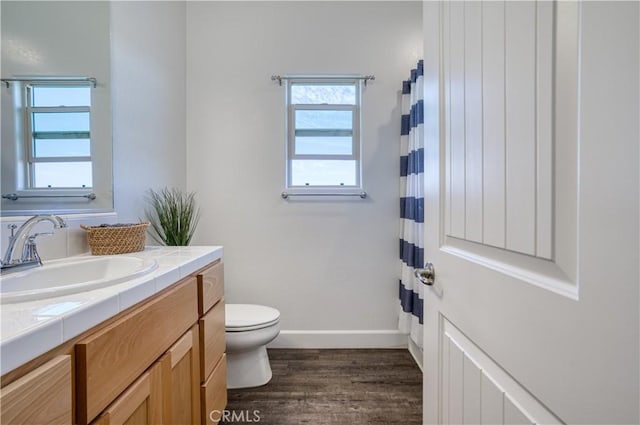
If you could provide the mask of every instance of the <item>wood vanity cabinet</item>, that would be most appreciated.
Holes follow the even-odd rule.
[[[8,385],[0,389],[0,404],[1,408],[0,423],[5,424],[72,424],[72,374],[71,355],[62,355],[51,360]]]
[[[223,264],[219,263],[198,275],[198,283],[200,298],[199,311],[200,315],[199,326],[201,351],[200,366],[201,390],[201,416],[203,425],[218,423],[227,402],[226,382],[225,325],[225,315],[223,295]]]
[[[136,305],[22,367],[27,374],[14,380],[15,372],[10,372],[10,383],[1,389],[2,413],[2,424],[48,424],[111,425],[115,424],[156,425],[202,425],[214,423],[211,419],[221,416],[209,414],[213,410],[223,411],[227,403],[225,344],[224,335],[223,262],[219,260],[144,301]],[[46,358],[56,352],[68,354],[50,359]],[[40,410],[50,413],[46,418],[35,415],[44,414]],[[75,375],[75,388],[71,383]]]

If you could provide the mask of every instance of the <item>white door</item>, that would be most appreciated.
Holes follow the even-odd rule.
[[[635,2],[506,2],[425,2],[425,259],[435,265],[435,285],[425,288],[424,409],[425,423],[601,423],[639,423],[639,106],[639,4]]]

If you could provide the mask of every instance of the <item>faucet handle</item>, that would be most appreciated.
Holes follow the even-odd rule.
[[[35,239],[39,236],[48,235],[53,235],[53,232],[40,232],[32,234],[28,238],[24,245],[22,255],[21,262],[25,263],[29,263],[36,262],[42,266],[42,261],[37,250]]]
[[[26,263],[32,262],[36,262],[42,265],[42,261],[39,255],[35,241],[37,237],[42,236],[49,235],[53,235],[55,232],[39,232],[33,234],[28,237],[26,243],[24,244],[21,262]]]
[[[21,261],[23,263],[33,263],[37,262],[38,264],[42,265],[42,261],[37,250],[37,245],[36,247],[35,239],[38,234],[29,237],[27,242],[24,244],[22,256]]]
[[[10,237],[13,238],[14,236],[15,230],[18,226],[15,224],[10,224],[6,226],[8,227],[6,228],[10,229],[11,233]]]

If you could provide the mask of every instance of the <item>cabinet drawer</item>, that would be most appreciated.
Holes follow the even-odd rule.
[[[221,260],[197,275],[198,283],[198,312],[201,317],[223,297],[224,289],[224,265],[222,260]]]
[[[128,314],[82,341],[75,346],[76,358],[76,377],[77,421],[82,425],[92,420],[138,377],[184,333],[197,321],[197,286],[195,277],[191,277],[170,290]]]
[[[200,375],[201,382],[204,382],[209,376],[225,351],[225,315],[224,302],[220,301],[203,317],[199,321],[200,343],[201,350],[200,369]]]
[[[214,424],[219,422],[223,411],[227,403],[226,375],[227,373],[226,360],[226,355],[223,355],[206,382],[201,387],[201,391],[202,421],[203,425]]]
[[[72,401],[71,356],[66,355],[57,357],[8,385],[0,390],[0,404],[2,408],[0,423],[16,425],[47,424],[72,424]]]

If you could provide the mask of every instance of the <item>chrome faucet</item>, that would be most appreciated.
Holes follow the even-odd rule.
[[[53,225],[54,229],[64,228],[67,226],[65,221],[57,215],[37,215],[25,221],[15,232],[16,226],[10,224],[11,233],[7,249],[0,263],[0,271],[4,272],[21,270],[27,268],[38,266],[42,264],[40,257],[37,251],[35,240],[38,236],[43,235],[54,234],[50,232],[30,234],[34,226],[43,221],[50,221]],[[14,259],[14,253],[18,247],[22,247],[22,253],[20,259]]]

